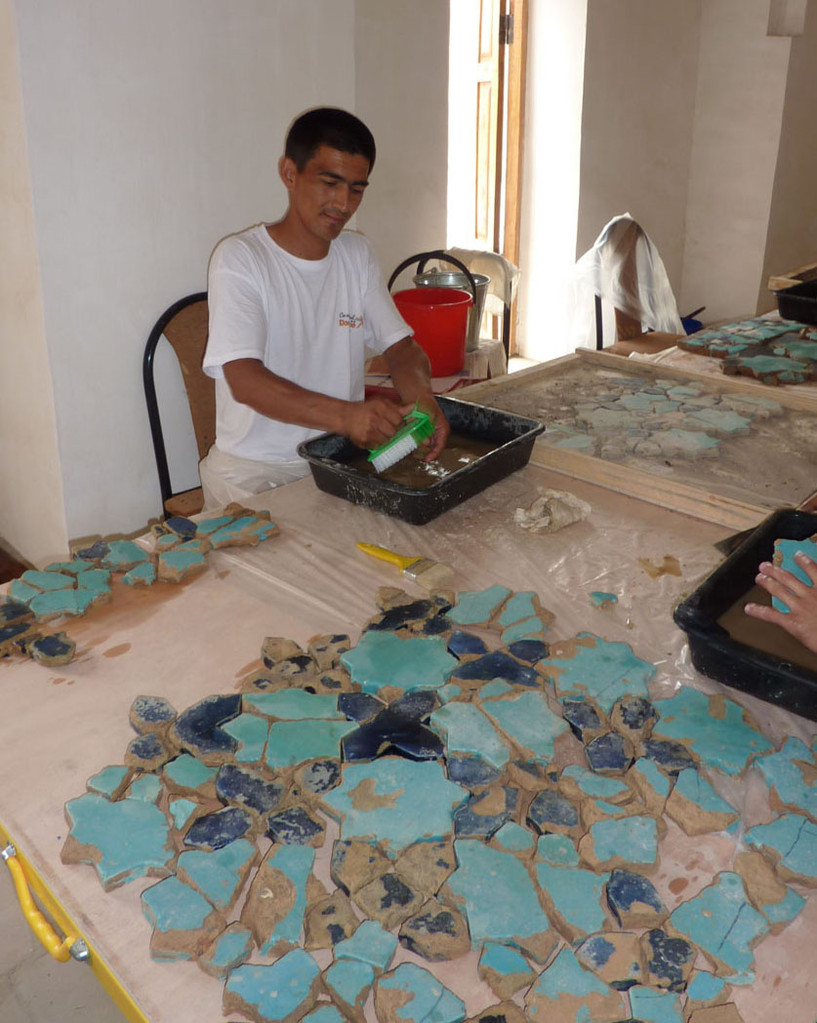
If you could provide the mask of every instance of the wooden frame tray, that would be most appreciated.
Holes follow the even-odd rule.
[[[460,391],[460,398],[542,420],[547,430],[537,441],[530,461],[627,495],[735,529],[752,528],[761,522],[770,512],[782,507],[796,507],[813,492],[817,473],[817,455],[809,451],[808,436],[817,436],[817,394],[793,393],[782,387],[772,388],[739,378],[727,378],[633,360],[607,353],[578,348],[577,352],[507,376],[472,385]],[[718,465],[711,459],[678,459],[630,457],[620,461],[552,445],[547,427],[556,417],[554,401],[565,401],[564,390],[575,380],[586,383],[615,377],[700,384],[713,396],[744,396],[776,402],[784,412],[773,419],[753,421],[750,435],[722,441],[725,460]],[[546,405],[554,406],[553,417]]]

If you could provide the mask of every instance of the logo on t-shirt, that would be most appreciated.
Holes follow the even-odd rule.
[[[359,315],[343,312],[339,313],[339,327],[360,328],[363,326],[363,317]]]

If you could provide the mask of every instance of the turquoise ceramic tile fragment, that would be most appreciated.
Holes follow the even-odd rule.
[[[164,578],[168,575],[182,575],[202,569],[207,563],[206,555],[199,551],[183,549],[180,547],[160,553],[157,558],[159,574]]]
[[[529,617],[504,629],[501,635],[501,640],[503,644],[508,645],[521,639],[537,636],[548,629],[545,623],[539,617]]]
[[[238,922],[234,922],[216,938],[203,956],[198,960],[207,973],[223,980],[235,968],[248,960],[252,953],[254,943],[251,930]]]
[[[234,516],[228,515],[224,515],[202,520],[197,523],[197,533],[207,535],[212,533],[233,521]]]
[[[528,829],[512,821],[507,821],[491,838],[491,844],[500,850],[525,854],[533,851],[536,846],[536,836]]]
[[[153,871],[161,874],[175,855],[171,845],[167,818],[155,804],[141,800],[127,798],[112,802],[97,793],[89,792],[65,804],[65,811],[73,841],[98,851],[98,857],[91,853],[90,858],[106,891]]]
[[[334,995],[340,1003],[359,1010],[366,999],[375,977],[375,971],[370,964],[357,960],[347,958],[337,959],[323,974],[324,982],[331,996]]]
[[[358,727],[356,722],[347,720],[323,721],[319,724],[313,719],[292,721],[276,721],[270,726],[265,755],[265,762],[274,769],[294,766],[305,760],[324,758],[338,758],[340,751],[340,742],[344,736]]]
[[[495,612],[510,595],[512,591],[501,585],[494,585],[484,590],[478,591],[463,591],[458,594],[458,603],[446,614],[450,619],[460,625],[475,625],[489,621]]]
[[[157,803],[163,790],[160,778],[156,775],[152,774],[144,774],[139,777],[135,778],[128,789],[127,796],[130,798],[146,800],[147,802]]]
[[[150,560],[150,555],[145,549],[135,542],[126,540],[113,540],[108,543],[109,551],[102,560],[102,567],[115,571],[125,571],[142,562]]]
[[[27,570],[20,577],[24,583],[36,589],[44,592],[75,587],[75,580],[72,575],[56,572],[32,570]]]
[[[628,994],[630,1001],[631,1016],[646,1023],[684,1023],[684,1019],[680,996],[671,992],[658,990],[640,986],[634,986],[629,989]]]
[[[202,895],[173,875],[142,891],[141,900],[144,914],[156,931],[163,933],[178,931],[195,931],[205,926],[208,918],[213,912],[213,907]],[[189,959],[193,956],[188,952],[179,952],[172,955],[166,954],[161,958],[176,959]]]
[[[753,827],[745,834],[745,841],[753,847],[772,851],[776,856],[779,868],[803,878],[810,885],[817,883],[817,824],[805,817],[795,814],[784,814],[768,824]]]
[[[581,792],[587,796],[611,800],[618,797],[622,798],[630,794],[631,790],[627,784],[619,779],[597,774],[579,765],[568,765],[562,772],[561,777],[571,779],[577,784]]]
[[[589,832],[595,857],[601,863],[622,859],[636,866],[641,865],[648,866],[656,863],[658,854],[658,832],[656,819],[646,816],[633,816],[621,819],[602,820],[592,825]]]
[[[65,573],[76,576],[79,573],[94,568],[95,566],[94,562],[82,559],[75,559],[70,561],[58,562],[47,565],[44,571]]]
[[[514,593],[506,602],[497,620],[499,626],[506,627],[512,625],[524,619],[537,616],[536,600],[538,596],[532,591]]]
[[[173,825],[178,830],[182,830],[191,819],[198,808],[200,804],[185,798],[182,797],[169,800],[168,808]]]
[[[707,813],[726,814],[733,814],[739,816],[739,812],[716,792],[706,778],[699,772],[692,768],[688,768],[678,773],[675,785],[675,792],[696,804]]]
[[[448,753],[465,753],[479,755],[500,770],[510,758],[509,748],[504,740],[500,737],[490,720],[473,704],[462,702],[452,702],[438,709],[431,715],[430,724],[446,738]]]
[[[467,790],[449,781],[445,776],[442,766],[436,761],[415,762],[398,757],[382,757],[372,762],[349,763],[345,765],[341,784],[323,796],[323,802],[329,811],[341,819],[341,834],[344,839],[358,838],[378,841],[393,851],[398,851],[417,841],[438,841],[453,832],[453,812],[468,796]]]
[[[619,600],[615,593],[604,591],[591,591],[589,595],[592,604],[597,607],[607,607],[616,604]]]
[[[194,850],[181,853],[177,862],[177,873],[200,892],[216,909],[226,910],[231,906],[257,853],[256,845],[243,839],[238,839],[212,852]]]
[[[252,713],[243,713],[221,725],[221,729],[238,742],[234,755],[237,762],[242,763],[257,763],[261,761],[266,747],[270,725],[264,718]]]
[[[163,766],[163,774],[176,785],[183,788],[194,790],[207,783],[214,780],[218,768],[208,767],[189,754],[183,754]]]
[[[560,699],[573,699],[592,698],[607,714],[618,700],[627,695],[649,698],[647,684],[656,674],[655,666],[637,657],[627,643],[606,641],[590,633],[579,633],[576,638],[575,653],[570,657],[549,657],[540,662],[540,666],[553,678],[556,691]]]
[[[260,948],[261,955],[268,955],[278,942],[286,942],[294,946],[299,944],[307,902],[306,886],[314,865],[315,849],[307,846],[284,845],[274,846],[266,862],[284,874],[292,884],[293,904],[288,914],[277,924],[272,933]]]
[[[143,562],[127,572],[123,575],[122,580],[128,586],[151,585],[156,579],[156,567],[153,562]]]
[[[691,942],[733,971],[727,979],[733,984],[747,984],[754,980],[752,946],[768,933],[769,925],[766,919],[749,904],[741,878],[736,873],[724,872],[716,877],[715,881],[696,896],[677,907],[669,917],[672,927]]]
[[[537,850],[537,859],[535,865],[535,874],[537,882],[557,913],[565,922],[573,933],[584,937],[602,929],[610,922],[603,908],[605,887],[610,877],[609,873],[600,874],[577,866],[562,866],[539,860],[541,850]],[[541,836],[559,838],[565,836]]]
[[[299,689],[282,689],[273,692],[248,695],[243,696],[243,710],[281,720],[326,719],[345,720],[345,715],[337,709],[337,696],[330,694],[315,694]]]
[[[276,527],[270,522],[265,520],[261,521],[253,515],[247,515],[238,518],[227,524],[223,525],[218,529],[211,531],[209,535],[213,548],[232,545],[243,542],[247,542],[247,534],[252,531],[261,538],[265,538],[269,533],[274,532]]]
[[[320,1003],[318,1006],[304,1017],[302,1023],[347,1023],[346,1018],[335,1005],[327,1003]]]
[[[465,839],[454,842],[458,867],[448,878],[447,885],[459,903],[467,920],[473,946],[477,947],[487,940],[514,944],[548,931],[549,922],[539,902],[535,887],[525,866],[515,855],[489,846],[477,840]]]
[[[501,977],[509,977],[520,975],[529,974],[531,969],[526,959],[519,950],[510,946],[493,942],[486,942],[483,946],[480,956],[479,963],[480,972],[487,969]]]
[[[479,690],[479,697],[480,701],[492,698],[497,698],[506,696],[516,691],[514,687],[502,679],[497,678],[481,686]]]
[[[458,1023],[466,1017],[465,1004],[450,991],[429,971],[413,963],[406,962],[401,964],[391,973],[380,978],[378,982],[378,990],[399,992],[404,1002],[395,1012],[395,1016],[406,1023]]]
[[[110,799],[125,780],[131,771],[129,767],[122,765],[113,765],[105,768],[90,778],[86,784],[88,790]]]
[[[727,985],[724,979],[708,972],[700,970],[694,970],[686,987],[688,1001],[711,1002],[722,995]]]
[[[25,583],[19,578],[12,580],[9,591],[10,596],[15,600],[28,604],[31,600],[42,592],[38,589]]]
[[[445,640],[440,637],[414,637],[402,639],[393,632],[366,631],[355,647],[341,655],[341,661],[350,673],[353,681],[360,684],[363,691],[376,694],[384,686],[395,686],[404,690],[439,688],[443,684],[459,663],[447,650]]]
[[[105,569],[93,567],[77,574],[77,587],[89,590],[94,592],[101,596],[107,595],[111,592],[110,583],[111,573]],[[145,564],[152,567],[152,563],[146,562]]]
[[[684,742],[700,759],[702,763],[716,768],[728,774],[739,774],[751,759],[773,748],[769,740],[746,721],[743,708],[733,701],[722,698],[711,698],[703,692],[684,686],[674,696],[653,702],[659,718],[653,729],[653,738],[664,738]]]
[[[550,965],[542,972],[532,988],[531,994],[534,998],[557,1002],[562,993],[568,993],[577,999],[591,995],[609,995],[610,989],[600,979],[581,965],[572,949],[567,947],[561,950]],[[589,1023],[591,1018],[588,1014],[576,1018],[583,1019]],[[547,1023],[544,1016],[541,1023]]]
[[[774,542],[775,553],[779,558],[781,567],[792,574],[800,581],[808,586],[812,585],[810,578],[802,567],[795,561],[794,554],[800,550],[813,560],[817,560],[817,542],[811,539],[797,540],[779,539]],[[775,608],[783,613],[791,613],[789,608],[779,597],[772,597],[772,603]],[[25,581],[28,572],[22,577]],[[775,558],[775,563],[779,559]]]
[[[665,799],[669,796],[671,785],[670,779],[660,769],[653,760],[645,758],[638,758],[628,772],[628,776],[639,775],[648,786],[654,790],[657,794]]]
[[[65,589],[39,593],[28,601],[28,605],[38,619],[46,618],[58,615],[80,616],[92,605],[99,595],[98,591],[82,589]]]
[[[768,754],[757,759],[754,763],[754,768],[763,778],[768,786],[774,789],[780,801],[788,806],[795,807],[817,820],[817,788],[811,780],[815,767],[815,759],[811,751],[803,741],[795,737],[789,737],[779,752]]]
[[[787,888],[785,896],[779,902],[760,905],[758,908],[769,921],[772,926],[785,925],[795,918],[806,905],[806,900],[791,888]]]
[[[242,964],[230,973],[225,985],[225,999],[232,994],[251,1007],[255,1018],[272,1021],[299,1018],[305,1006],[310,1008],[313,1000],[313,988],[320,974],[320,968],[312,956],[303,949],[295,948],[270,965]]]
[[[544,695],[538,692],[528,691],[507,699],[483,700],[481,704],[482,708],[501,730],[519,746],[532,754],[533,759],[545,763],[549,762],[553,755],[553,744],[556,738],[567,730],[569,726],[565,720],[551,710]]]
[[[579,856],[574,844],[569,837],[559,834],[543,834],[538,839],[536,849],[536,861],[554,866],[579,866]]]
[[[389,968],[398,944],[397,936],[386,930],[375,920],[363,920],[352,936],[335,944],[333,949],[335,959],[352,959],[367,963],[380,973]]]

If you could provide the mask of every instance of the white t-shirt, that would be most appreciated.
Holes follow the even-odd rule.
[[[226,453],[267,462],[297,460],[297,445],[322,431],[273,420],[234,400],[223,373],[224,363],[243,358],[259,359],[271,372],[303,387],[340,399],[356,401],[364,398],[364,365],[370,355],[381,354],[412,331],[397,311],[386,288],[369,242],[361,235],[347,230],[331,243],[328,255],[320,260],[307,260],[292,256],[271,239],[263,224],[222,240],[213,252],[208,275],[209,336],[202,369],[216,380],[216,447]]]

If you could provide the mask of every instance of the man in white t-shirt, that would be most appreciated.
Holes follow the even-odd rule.
[[[208,275],[209,338],[202,368],[216,380],[217,440],[199,466],[207,509],[217,507],[308,474],[308,464],[296,454],[297,444],[323,432],[340,433],[362,448],[372,449],[390,440],[415,402],[434,417],[436,427],[425,457],[436,458],[445,445],[450,429],[432,394],[428,360],[390,298],[369,242],[361,235],[343,229],[360,204],[375,158],[375,143],[367,127],[352,114],[333,108],[320,108],[303,113],[290,128],[278,172],[290,196],[287,211],[277,222],[252,228],[224,239],[213,252]],[[364,395],[364,363],[369,356],[383,354],[400,400]]]

